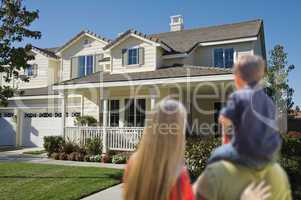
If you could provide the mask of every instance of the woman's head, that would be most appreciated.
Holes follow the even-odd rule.
[[[163,200],[167,198],[172,187],[176,181],[184,162],[186,118],[186,111],[183,105],[177,101],[167,98],[157,104],[150,117],[147,121],[143,136],[133,160],[131,160],[130,168],[125,187],[125,199],[127,200],[146,199],[144,200],[153,199]]]

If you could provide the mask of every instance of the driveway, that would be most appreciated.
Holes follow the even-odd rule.
[[[94,194],[85,198],[81,199],[84,200],[122,200],[122,184],[120,184],[115,186],[102,191]]]

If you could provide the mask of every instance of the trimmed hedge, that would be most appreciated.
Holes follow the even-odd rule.
[[[44,139],[44,145],[43,145],[45,150],[47,151],[48,156],[51,156],[52,153],[57,153],[61,151],[61,148],[65,142],[64,143],[64,139],[60,136],[45,136]]]

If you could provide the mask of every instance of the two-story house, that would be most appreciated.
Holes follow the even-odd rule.
[[[24,94],[10,99],[9,107],[1,109],[3,115],[0,119],[1,127],[6,127],[0,131],[0,145],[42,146],[44,135],[72,134],[74,119],[77,115],[92,116],[97,120],[97,127],[108,127],[115,130],[122,130],[126,128],[133,131],[144,126],[150,112],[156,102],[167,96],[171,96],[183,102],[188,111],[188,120],[190,131],[196,133],[210,134],[217,131],[216,123],[219,110],[225,101],[229,93],[234,90],[232,68],[238,57],[245,54],[253,54],[260,55],[266,60],[263,24],[263,20],[256,20],[230,24],[190,29],[184,29],[183,16],[171,16],[170,31],[156,34],[145,34],[132,29],[125,31],[112,41],[88,31],[81,32],[61,47],[49,49],[33,48],[36,58],[32,63],[32,68],[26,71],[27,75],[32,75],[31,81],[25,84],[20,83],[19,88],[24,90]],[[16,121],[7,114],[12,111],[17,117]]]

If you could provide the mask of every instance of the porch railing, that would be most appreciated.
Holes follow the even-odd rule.
[[[136,147],[140,140],[142,136],[143,131],[143,127],[65,127],[65,139],[76,143],[81,145],[85,145],[89,139],[96,138],[101,138],[104,146],[105,146],[110,150],[129,151],[133,151]],[[103,136],[106,134],[106,137]],[[106,138],[106,141],[103,140]]]

